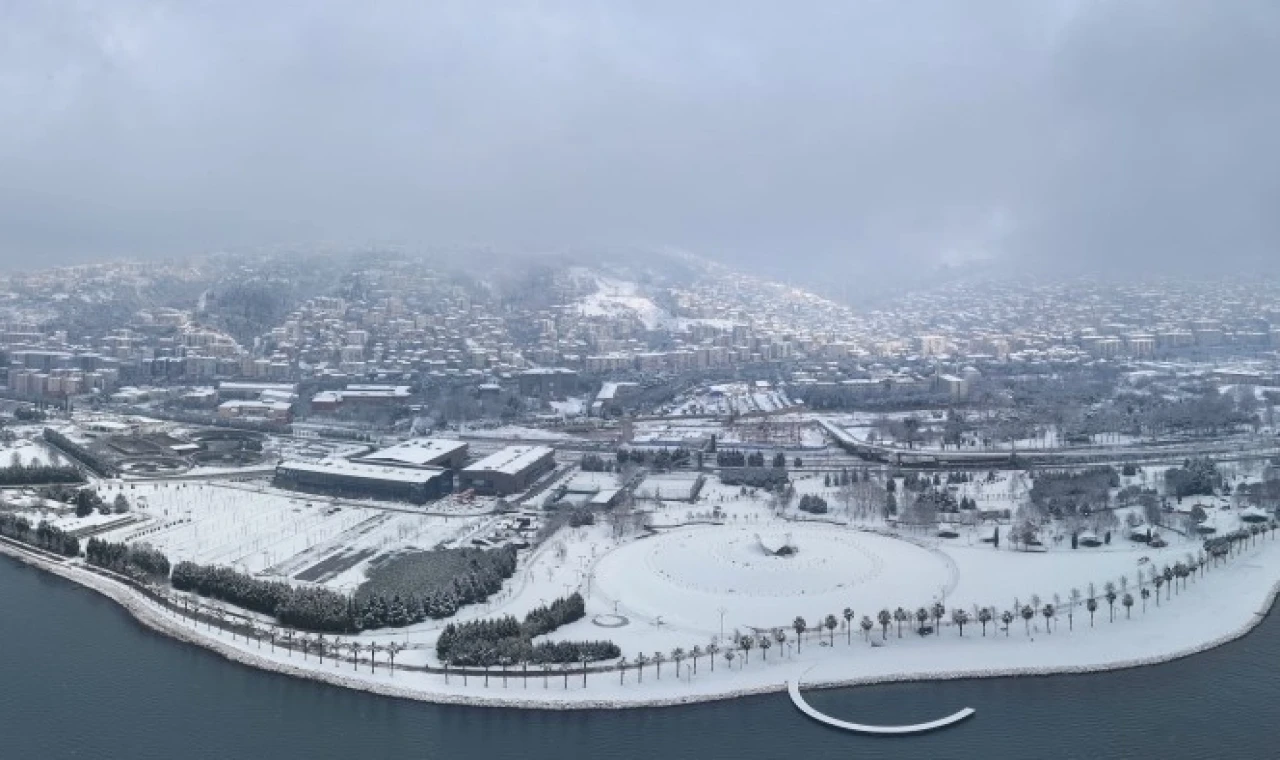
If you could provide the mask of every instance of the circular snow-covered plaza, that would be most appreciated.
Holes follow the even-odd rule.
[[[621,612],[676,628],[716,634],[721,627],[721,609],[725,626],[767,628],[788,625],[798,614],[814,618],[850,607],[863,611],[897,606],[908,600],[932,600],[953,588],[957,580],[954,564],[944,555],[903,540],[835,526],[771,523],[758,525],[686,527],[628,543],[604,556],[596,565],[594,579],[597,595],[617,602]],[[786,544],[795,549],[793,554],[775,555],[770,552]]]

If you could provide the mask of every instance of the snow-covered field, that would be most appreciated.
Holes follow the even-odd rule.
[[[16,462],[26,465],[39,464],[65,463],[65,459],[55,451],[43,444],[32,440],[18,440],[11,444],[0,447],[0,466],[8,466]]]
[[[243,483],[103,483],[98,490],[109,504],[119,492],[132,502],[132,523],[100,535],[105,540],[147,542],[164,551],[174,563],[183,560],[232,566],[241,571],[322,583],[348,591],[363,579],[363,570],[371,559],[389,551],[413,548],[427,549],[468,536],[486,519],[480,515],[491,507],[489,503],[467,504],[446,500],[429,505],[431,516],[406,507],[389,510],[379,505],[330,500]],[[71,516],[62,518],[69,530],[91,524]]]
[[[784,689],[788,681],[801,679],[809,685],[1028,673],[1071,672],[1140,665],[1189,654],[1234,638],[1254,626],[1271,603],[1280,571],[1280,541],[1267,538],[1243,547],[1237,557],[1191,581],[1175,594],[1167,585],[1162,593],[1170,598],[1109,617],[1103,605],[1093,626],[1079,613],[1071,626],[1061,617],[1050,623],[1039,617],[1027,624],[1017,619],[1009,629],[971,624],[963,631],[946,623],[938,634],[922,637],[877,626],[865,637],[862,631],[807,632],[798,644],[794,631],[770,652],[738,652],[732,661],[717,656],[714,670],[704,652],[695,672],[688,656],[679,668],[668,657],[659,674],[652,662],[637,674],[633,655],[708,643],[671,627],[633,619],[621,628],[602,628],[589,621],[604,606],[608,615],[614,609],[592,596],[587,620],[556,632],[561,637],[613,638],[622,644],[632,666],[625,672],[590,673],[584,687],[581,673],[566,678],[552,672],[545,685],[539,669],[530,670],[533,689],[514,676],[506,687],[496,676],[488,684],[478,675],[465,679],[403,668],[424,664],[428,652],[413,640],[390,673],[383,656],[372,673],[366,656],[358,673],[350,670],[350,661],[319,664],[314,655],[308,659],[219,631],[194,626],[114,583],[69,566],[24,558],[113,596],[149,625],[216,649],[227,656],[257,666],[350,687],[427,700],[539,707],[615,707],[644,704],[672,704]],[[588,564],[594,540],[585,534],[570,537],[566,562],[544,554],[562,572],[542,575],[537,567],[528,567],[519,580],[525,590],[492,610],[521,612],[514,600],[535,596],[579,571],[567,566]]]

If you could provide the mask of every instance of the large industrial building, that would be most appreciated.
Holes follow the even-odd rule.
[[[356,461],[380,464],[458,469],[467,463],[469,445],[461,441],[435,438],[416,438],[358,457]]]
[[[543,475],[555,468],[554,449],[544,446],[508,446],[500,451],[462,469],[459,473],[458,489],[470,489],[479,494],[490,495],[506,495],[526,490]]]
[[[419,504],[444,496],[452,491],[453,475],[452,470],[430,467],[409,467],[385,465],[337,459],[316,462],[298,461],[280,463],[275,471],[275,486],[325,495],[401,500]]]

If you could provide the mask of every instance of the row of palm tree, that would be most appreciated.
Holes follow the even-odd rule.
[[[264,639],[269,641],[272,653],[279,646],[286,649],[291,657],[295,648],[301,650],[305,661],[311,653],[316,654],[323,665],[326,652],[337,665],[344,651],[348,653],[354,670],[358,668],[361,651],[369,654],[370,672],[376,672],[376,656],[384,651],[389,661],[390,672],[394,676],[395,658],[408,646],[394,641],[384,645],[377,642],[362,643],[356,640],[344,641],[339,637],[326,638],[323,634],[313,636],[288,628],[283,629],[273,624],[261,624],[250,618],[227,625],[229,614],[223,606],[212,604],[205,604],[183,597],[183,613],[189,616],[197,628],[202,615],[208,631],[216,621],[219,630],[229,630],[234,641],[238,633],[243,633],[246,643],[253,639],[260,650]]]
[[[1120,576],[1118,583],[1106,582],[1100,595],[1090,582],[1087,597],[1074,587],[1065,605],[1056,593],[1050,603],[1033,594],[1025,604],[1016,599],[1011,608],[1000,611],[995,606],[950,609],[950,621],[962,638],[966,624],[978,623],[985,638],[988,626],[999,622],[1008,637],[1012,624],[1020,617],[1028,637],[1031,633],[1031,622],[1038,616],[1044,617],[1046,630],[1050,635],[1064,607],[1070,628],[1074,628],[1074,613],[1082,601],[1093,628],[1100,598],[1107,603],[1109,620],[1114,623],[1116,602],[1123,606],[1126,619],[1131,619],[1132,608],[1140,597],[1144,615],[1154,587],[1155,602],[1159,607],[1163,590],[1165,602],[1186,587],[1187,582],[1237,551],[1245,540],[1254,541],[1267,530],[1275,531],[1275,522],[1266,527],[1256,525],[1206,542],[1206,550],[1169,565],[1138,572],[1137,598],[1129,589],[1128,577]],[[669,652],[638,653],[633,659],[621,658],[615,665],[623,684],[629,669],[635,670],[637,682],[643,682],[645,668],[652,664],[656,680],[661,680],[663,663],[672,662],[678,679],[687,660],[689,673],[695,674],[704,657],[713,673],[719,655],[730,668],[736,658],[748,664],[752,650],[759,650],[762,660],[767,661],[771,648],[789,646],[789,633],[783,627],[746,634],[735,633],[731,640],[685,649],[678,647]],[[273,652],[278,643],[290,653],[300,648],[305,659],[314,652],[322,663],[327,652],[337,665],[344,650],[357,670],[361,652],[368,652],[371,672],[375,670],[377,654],[385,651],[393,675],[396,655],[406,647],[395,642],[384,645],[308,635],[293,629],[258,624],[252,618],[228,626],[234,638],[241,629],[247,642],[252,637],[260,649],[264,638],[269,641]],[[903,625],[915,622],[920,635],[928,635],[927,623],[933,621],[933,635],[939,635],[947,610],[941,601],[912,610],[902,607],[861,616],[856,623],[867,642],[878,625],[883,641],[895,625],[898,638],[903,637]],[[857,614],[848,606],[839,613],[820,616],[815,626],[799,615],[792,623],[797,653],[802,650],[805,633],[826,634],[828,643],[833,646],[836,628],[845,628],[847,643],[851,646]],[[215,621],[221,631],[227,623],[228,612],[220,606],[182,598],[183,610],[197,627],[202,617],[208,630]],[[502,662],[500,674],[506,687],[511,662]],[[560,665],[566,690],[572,664]],[[544,664],[542,672],[545,689],[553,668]],[[588,662],[581,662],[584,688],[587,680]],[[524,681],[527,689],[529,663],[522,663]],[[448,682],[450,663],[445,662],[443,671]],[[484,678],[487,687],[490,669],[486,666]],[[462,668],[459,672],[466,683],[468,672]]]
[[[1131,619],[1133,605],[1141,598],[1144,614],[1154,586],[1158,606],[1162,589],[1167,600],[1199,572],[1202,576],[1207,566],[1231,552],[1231,547],[1245,538],[1255,540],[1265,529],[1255,524],[1246,536],[1236,536],[1219,551],[1186,555],[1185,559],[1160,568],[1152,567],[1146,579],[1139,572],[1137,597],[1130,591],[1128,578],[1122,575],[1118,583],[1106,582],[1100,596],[1093,584],[1089,584],[1089,597],[1083,598],[1079,590],[1073,588],[1066,608],[1069,626],[1073,628],[1074,610],[1083,600],[1093,628],[1100,597],[1108,604],[1109,621],[1114,622],[1117,601],[1124,609],[1126,619]],[[1013,609],[998,611],[996,607],[975,607],[973,614],[961,607],[950,610],[950,620],[963,638],[965,626],[975,622],[982,626],[982,635],[986,637],[988,625],[1000,622],[1007,637],[1011,626],[1019,617],[1023,620],[1027,635],[1031,635],[1031,622],[1038,616],[1043,616],[1047,632],[1051,634],[1064,605],[1055,593],[1053,602],[1044,602],[1034,594],[1026,605],[1015,600]],[[691,656],[695,674],[698,657],[710,656],[713,671],[717,652],[730,664],[741,654],[742,662],[748,662],[752,648],[760,648],[764,659],[774,640],[780,645],[787,641],[785,630],[778,628],[769,633],[734,636],[734,646],[722,648],[713,642],[705,650],[696,646],[687,655],[683,649],[672,650],[671,658],[676,664],[678,678],[680,665],[686,656]],[[947,610],[940,601],[911,611],[899,606],[896,610],[882,609],[874,617],[865,614],[857,624],[868,641],[872,630],[879,624],[882,639],[887,639],[891,627],[896,623],[898,638],[902,637],[903,624],[915,620],[922,635],[926,632],[926,624],[932,619],[936,636]],[[851,645],[856,615],[852,608],[845,608],[840,615],[830,614],[820,617],[817,625],[811,626],[803,616],[793,621],[797,651],[801,649],[806,632],[816,632],[821,636],[825,629],[829,643],[834,644],[835,629],[845,628],[847,643]],[[638,680],[643,680],[643,668],[652,663],[660,679],[661,665],[667,659],[661,652],[651,655],[640,654],[629,663],[625,658],[618,664],[622,680],[628,667],[636,668]]]

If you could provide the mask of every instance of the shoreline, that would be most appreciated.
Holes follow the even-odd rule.
[[[696,693],[678,697],[656,697],[648,699],[546,700],[463,695],[402,687],[370,679],[347,677],[339,670],[330,671],[290,665],[199,634],[158,609],[139,592],[123,584],[69,564],[53,561],[33,549],[19,548],[7,542],[0,542],[0,554],[99,593],[118,604],[144,627],[177,640],[212,651],[226,659],[248,667],[383,696],[444,705],[497,708],[549,710],[580,710],[672,707],[787,692],[787,680],[754,686]],[[1271,584],[1260,607],[1251,612],[1247,620],[1230,631],[1194,645],[1147,657],[1090,664],[1035,667],[986,668],[924,673],[901,673],[805,681],[805,690],[847,688],[924,681],[946,681],[1087,674],[1134,669],[1176,661],[1220,647],[1248,635],[1269,616],[1280,593],[1280,579]]]

